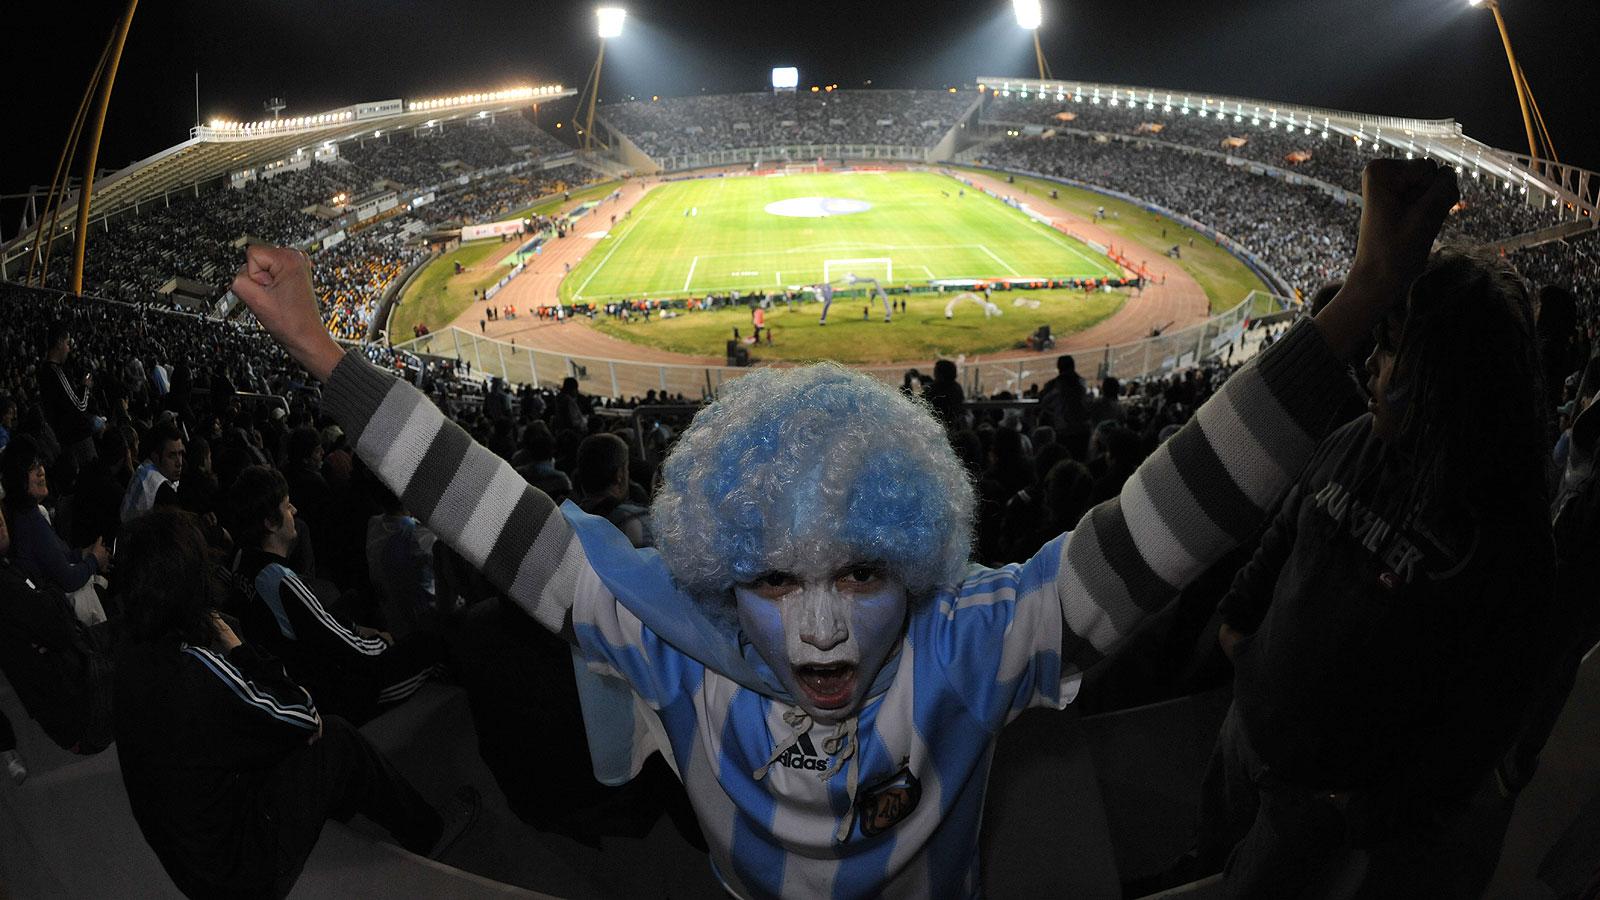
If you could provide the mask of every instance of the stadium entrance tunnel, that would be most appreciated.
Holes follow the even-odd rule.
[[[767,213],[780,216],[806,218],[813,218],[860,213],[872,209],[872,204],[861,200],[819,197],[795,197],[768,203],[764,208]]]

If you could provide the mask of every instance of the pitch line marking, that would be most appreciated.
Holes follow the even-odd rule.
[[[1008,271],[1014,277],[1020,277],[1020,273],[991,251],[986,245],[979,244],[974,246],[981,250],[997,263]]]
[[[692,279],[700,257],[695,255],[692,260],[690,269],[686,276],[682,290],[686,291],[690,290]]]
[[[583,292],[598,272],[603,269],[617,249],[634,228],[630,228],[617,237],[613,244],[606,254],[574,293],[574,299],[582,298]]]

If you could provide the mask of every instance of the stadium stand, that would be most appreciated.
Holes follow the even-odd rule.
[[[654,157],[674,156],[703,150],[812,144],[851,144],[929,147],[937,143],[975,101],[971,92],[836,90],[816,93],[767,93],[667,98],[607,105],[602,116],[608,125],[632,138],[646,153]]]
[[[1323,131],[1301,122],[1298,128],[1263,126],[1218,115],[1204,116],[1126,103],[1116,106],[994,96],[983,106],[983,120],[997,124],[1028,124],[1046,127],[1062,135],[1110,135],[1158,144],[1169,144],[1265,165],[1317,180],[1359,196],[1361,171],[1367,161],[1378,156],[1401,156],[1406,152],[1392,144],[1368,140],[1358,147],[1353,136]],[[1468,176],[1462,180],[1463,203],[1445,234],[1482,243],[1555,225],[1560,219],[1550,207],[1530,207],[1522,195]]]

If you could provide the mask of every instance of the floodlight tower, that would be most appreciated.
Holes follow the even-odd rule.
[[[1470,7],[1486,6],[1492,13],[1504,46],[1525,127],[1530,153],[1530,167],[1536,167],[1541,158],[1559,161],[1549,134],[1520,64],[1516,60],[1498,0],[1468,0]]]
[[[1052,77],[1048,66],[1043,55],[1037,29],[1042,25],[1042,0],[1013,0],[1013,10],[1020,28],[1031,31],[1040,80],[1046,80]]]
[[[581,150],[592,150],[595,143],[593,127],[606,43],[608,39],[620,37],[627,14],[625,8],[610,6],[596,8],[597,33],[600,40],[597,58],[580,99],[579,107],[583,112],[584,118],[581,123],[575,119],[573,123],[579,133]]]

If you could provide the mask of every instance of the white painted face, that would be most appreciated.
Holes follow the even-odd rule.
[[[853,564],[838,570],[807,576],[775,571],[734,589],[739,621],[749,640],[793,695],[797,704],[819,723],[831,724],[846,720],[857,711],[886,659],[904,633],[907,604],[905,586],[873,564]]]

